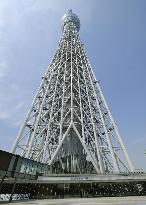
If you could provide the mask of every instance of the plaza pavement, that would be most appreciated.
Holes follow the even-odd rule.
[[[50,199],[38,200],[34,200],[16,201],[11,203],[13,205],[146,205],[146,196],[133,196],[131,197],[111,197],[93,198],[75,198],[57,199]],[[10,205],[10,203],[7,203],[0,202],[0,204]]]

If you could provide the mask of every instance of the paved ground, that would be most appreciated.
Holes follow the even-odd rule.
[[[108,198],[109,197],[103,198],[85,198],[81,199],[79,198],[61,199],[53,199],[37,200],[16,202],[13,202],[12,205],[146,205],[146,196],[141,196],[143,197],[120,197],[116,198],[112,197]],[[7,203],[0,203],[1,204],[9,204]]]

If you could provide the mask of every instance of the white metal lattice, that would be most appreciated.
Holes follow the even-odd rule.
[[[78,173],[93,172],[101,173],[108,172],[133,172],[134,169],[130,160],[128,154],[113,118],[101,90],[99,83],[96,79],[86,55],[83,49],[83,46],[79,38],[79,32],[80,23],[78,17],[70,11],[63,17],[63,34],[56,52],[51,62],[45,75],[43,76],[41,84],[39,88],[28,113],[21,127],[13,147],[12,150],[13,153],[17,152],[26,157],[45,163],[52,164],[56,162],[56,167],[60,168],[69,172],[80,172]]]

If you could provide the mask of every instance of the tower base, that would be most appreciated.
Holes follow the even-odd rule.
[[[1,195],[9,197],[12,193],[12,200],[29,199],[40,199],[63,198],[70,198],[75,197],[79,198],[106,197],[112,197],[135,196],[142,196],[146,195],[146,179],[140,180],[140,174],[138,179],[138,174],[136,180],[136,176],[133,180],[126,179],[122,181],[120,179],[112,180],[115,176],[111,177],[110,175],[110,180],[108,180],[108,176],[104,176],[104,180],[97,180],[95,181],[90,179],[85,176],[66,176],[66,178],[71,179],[70,182],[67,179],[65,182],[65,175],[63,180],[61,180],[61,176],[49,177],[47,182],[46,177],[40,177],[36,180],[29,180],[25,179],[21,180],[17,179],[17,182],[12,179],[5,180],[1,189]],[[92,178],[94,176],[87,176]],[[14,188],[14,181],[16,186]],[[56,181],[53,180],[56,178]],[[13,194],[12,192],[13,189]]]

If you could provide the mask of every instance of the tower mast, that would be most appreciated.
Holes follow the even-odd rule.
[[[133,172],[134,169],[117,127],[102,92],[98,81],[97,81],[86,55],[79,37],[80,21],[77,15],[72,12],[70,9],[69,12],[62,17],[62,36],[55,54],[50,64],[46,73],[42,78],[41,84],[34,99],[27,115],[22,125],[12,148],[12,153],[19,153],[21,156],[54,166],[57,171],[68,173],[108,173]]]

